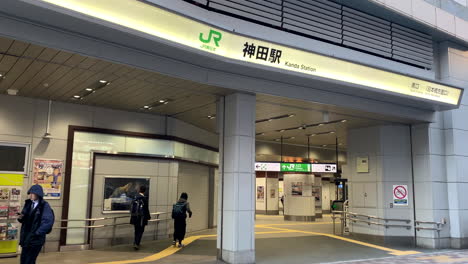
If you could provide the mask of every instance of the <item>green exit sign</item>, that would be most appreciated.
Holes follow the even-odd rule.
[[[297,163],[281,163],[281,171],[284,172],[311,172],[311,164]]]

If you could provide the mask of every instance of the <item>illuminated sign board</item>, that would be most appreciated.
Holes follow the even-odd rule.
[[[256,162],[255,165],[255,171],[268,171],[279,172],[280,170],[280,163],[268,163]]]
[[[153,3],[157,5],[157,1],[151,0],[140,1],[130,0],[35,0],[49,3],[128,28],[132,29],[163,39],[226,58],[284,70],[296,72],[364,86],[377,90],[394,93],[451,105],[458,105],[462,93],[462,89],[427,81],[358,64],[262,40],[237,34],[230,31],[225,31],[149,4]]]
[[[337,168],[336,164],[329,163],[325,164],[311,163],[286,163],[264,162],[255,162],[255,171],[259,171],[282,172],[301,172],[324,173],[337,173]]]
[[[311,164],[299,163],[281,163],[281,172],[311,172]]]
[[[312,164],[312,172],[315,173],[335,173],[337,172],[337,168],[336,164]]]

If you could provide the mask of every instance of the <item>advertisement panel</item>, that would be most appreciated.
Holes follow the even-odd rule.
[[[33,184],[37,184],[41,185],[44,191],[44,199],[59,199],[63,196],[61,195],[62,190],[63,172],[64,164],[62,160],[46,159],[34,159],[33,164]]]

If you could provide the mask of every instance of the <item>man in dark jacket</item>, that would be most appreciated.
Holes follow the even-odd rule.
[[[53,212],[49,204],[43,199],[44,195],[43,188],[39,185],[33,185],[28,192],[30,199],[26,200],[21,214],[18,218],[18,220],[22,225],[20,239],[20,244],[22,248],[21,257],[21,264],[35,264],[37,258],[46,239],[46,235],[52,228],[54,221],[54,217]]]
[[[178,247],[183,247],[182,241],[184,240],[186,232],[186,223],[187,213],[189,214],[189,218],[193,217],[192,216],[192,212],[189,203],[187,202],[188,198],[187,192],[186,194],[185,192],[181,194],[180,198],[177,203],[173,205],[172,217],[174,220],[174,238],[173,245],[175,246],[177,242],[179,242]]]
[[[132,204],[131,215],[132,213],[130,222],[134,227],[134,232],[135,236],[134,241],[134,249],[137,250],[139,249],[142,237],[146,226],[151,218],[149,210],[148,199],[145,195],[146,191],[146,186],[142,185],[139,189],[139,194],[136,195],[135,199]]]

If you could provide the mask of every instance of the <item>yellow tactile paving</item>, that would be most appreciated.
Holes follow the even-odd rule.
[[[324,236],[360,245],[385,251],[392,255],[397,255],[397,256],[418,254],[421,252],[415,251],[405,251],[397,250],[376,245],[351,239],[330,234],[309,231],[305,231],[275,227],[273,226],[294,226],[316,224],[329,224],[333,222],[316,222],[314,223],[308,223],[286,224],[264,224],[256,225],[255,227],[259,228],[275,230],[276,231],[264,231],[254,233],[257,235],[270,234],[293,233],[299,233],[312,235],[319,236]],[[174,254],[182,248],[173,247],[169,247],[155,254],[140,259],[128,260],[94,263],[95,264],[121,264],[142,263],[155,261],[169,256]],[[216,235],[198,235],[189,237],[184,241],[186,246],[199,239],[216,237]],[[440,260],[446,260],[441,258]],[[443,261],[438,263],[444,263]]]
[[[288,231],[292,233],[299,233],[315,235],[325,236],[336,239],[346,241],[352,243],[361,245],[389,252],[389,254],[394,255],[407,255],[418,254],[421,252],[415,251],[405,251],[397,250],[380,246],[364,242],[351,239],[334,235],[330,234],[315,232],[309,231],[305,231],[289,229],[270,227],[264,226],[264,228],[268,228],[281,231]]]
[[[441,256],[437,256],[421,257],[416,259],[421,260],[432,260],[436,262],[437,263],[468,263],[468,258],[452,258],[451,256],[443,255],[439,255]]]

